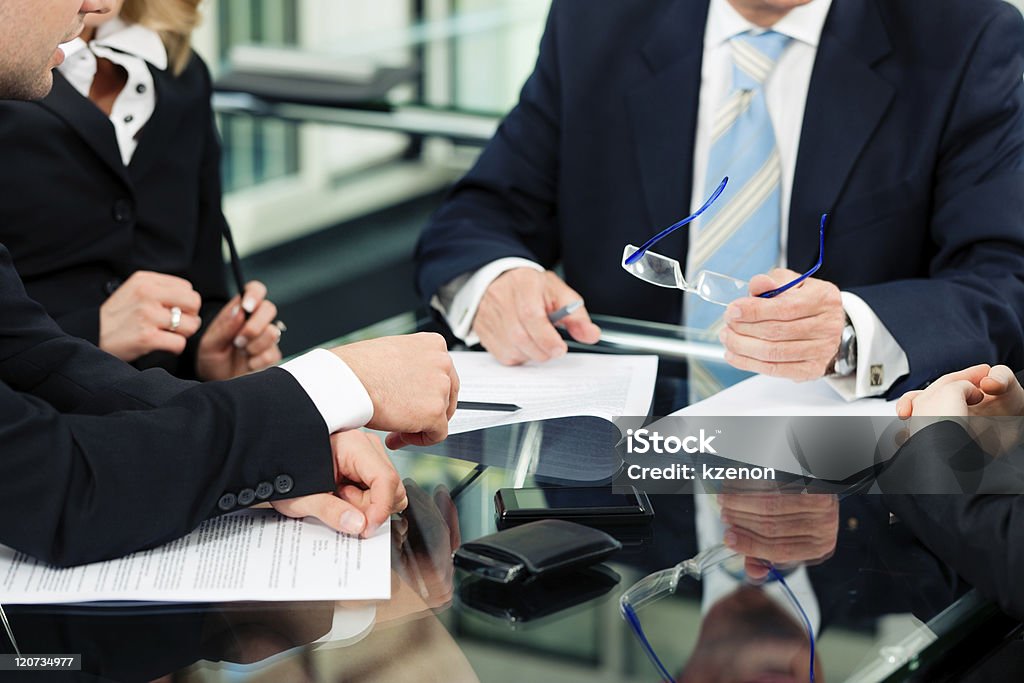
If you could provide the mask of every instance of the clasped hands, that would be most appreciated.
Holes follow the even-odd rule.
[[[943,376],[923,390],[907,392],[896,404],[897,415],[903,420],[914,419],[898,437],[901,442],[930,424],[931,420],[918,418],[960,418],[969,435],[988,453],[998,458],[1020,444],[1024,437],[1020,420],[999,419],[1024,416],[1024,390],[1011,369],[1004,365],[980,364],[969,368]]]

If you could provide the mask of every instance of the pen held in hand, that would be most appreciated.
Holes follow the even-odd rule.
[[[581,298],[564,306],[548,314],[549,321],[553,324],[560,322],[561,320],[570,315],[583,306],[584,302]]]
[[[226,223],[223,227],[223,236],[228,247],[230,265],[234,281],[238,292],[240,304],[245,301],[245,281],[241,265],[241,260],[234,242],[233,236]],[[252,312],[242,307],[243,314],[247,320]]]
[[[487,402],[457,401],[457,410],[487,411],[494,412],[516,412],[522,408],[518,405],[502,403]]]

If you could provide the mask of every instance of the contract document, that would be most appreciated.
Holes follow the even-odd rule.
[[[458,409],[450,423],[449,434],[457,434],[502,425],[575,416],[591,416],[610,420],[624,416],[646,416],[650,410],[658,367],[658,357],[651,355],[616,355],[581,353],[571,353],[559,359],[542,364],[531,363],[520,366],[503,366],[487,352],[453,352],[451,355],[461,383],[459,398],[464,401],[501,403],[519,405],[521,410],[513,412],[494,412]]]
[[[219,602],[240,600],[273,601],[389,599],[390,595],[390,523],[386,523],[369,540],[343,535],[312,519],[303,520],[288,518],[271,509],[249,509],[208,520],[187,536],[162,546],[118,559],[70,568],[56,568],[10,548],[0,546],[0,595],[7,604],[28,604],[111,601]]]

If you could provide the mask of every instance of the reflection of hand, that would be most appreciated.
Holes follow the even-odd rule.
[[[838,350],[846,318],[839,289],[829,282],[812,278],[776,297],[768,299],[757,298],[758,294],[774,289],[798,277],[799,273],[784,269],[775,269],[768,275],[756,275],[749,284],[751,296],[732,302],[723,315],[728,326],[719,334],[726,351],[725,359],[730,365],[743,370],[801,381],[816,379],[826,374]]]
[[[478,307],[472,330],[480,337],[481,345],[504,365],[519,365],[528,361],[543,362],[566,355],[568,347],[547,317],[549,313],[582,298],[551,271],[540,272],[530,268],[517,268],[504,272],[489,285]],[[581,307],[560,322],[574,339],[582,343],[593,344],[600,339],[600,330],[591,320],[585,308]]]
[[[346,363],[365,388],[373,404],[373,417],[368,426],[373,429],[392,432],[387,437],[387,447],[394,449],[407,445],[433,445],[443,440],[448,434],[448,422],[456,408],[459,390],[459,379],[443,338],[438,334],[421,333],[411,335],[379,338],[338,347],[331,350]]]
[[[392,523],[392,559],[393,575],[391,600],[378,605],[377,623],[392,622],[446,607],[452,601],[454,568],[451,555],[460,543],[457,513],[446,487],[438,486],[432,498],[412,480],[405,480],[405,485],[409,501],[409,505],[402,517]]]
[[[130,362],[153,351],[163,351],[178,355],[185,350],[187,339],[197,332],[201,324],[199,316],[201,297],[187,280],[166,274],[138,270],[122,284],[100,307],[99,336],[99,347],[123,360]],[[171,311],[175,308],[180,309],[180,318]]]
[[[224,306],[203,334],[197,352],[197,375],[204,380],[225,380],[269,367],[280,361],[282,356],[278,344],[281,334],[280,329],[273,324],[277,316],[277,306],[266,298],[267,292],[266,286],[256,280],[246,285],[244,301],[236,296]],[[247,320],[243,310],[251,314]]]
[[[385,522],[392,513],[404,510],[408,503],[405,488],[377,436],[359,431],[349,431],[336,434],[331,437],[335,466],[336,494],[328,493],[315,494],[288,500],[273,501],[272,505],[284,515],[298,518],[312,516],[339,532],[369,537]]]
[[[837,496],[818,494],[740,493],[731,494],[722,493],[718,498],[722,511],[722,519],[726,526],[725,545],[746,556],[745,568],[748,576],[756,581],[764,578],[770,573],[765,563],[782,564],[819,562],[830,557],[835,548],[839,523],[839,508]]]
[[[1003,365],[992,367],[984,363],[941,377],[924,390],[908,392],[897,402],[897,413],[902,420],[913,416],[978,417],[1024,416],[1024,390],[1010,369]]]
[[[430,607],[438,607],[449,603],[452,597],[454,568],[451,553],[459,546],[460,540],[457,512],[446,488],[439,485],[432,497],[413,481],[407,479],[405,483],[409,499],[409,505],[402,517],[401,532],[396,540],[403,541],[397,549],[400,555],[400,562],[395,565],[400,578],[414,588],[424,599]]]

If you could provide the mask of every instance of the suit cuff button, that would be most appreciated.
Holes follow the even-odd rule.
[[[220,498],[218,502],[218,507],[223,511],[229,511],[235,508],[237,503],[237,499],[235,495],[231,493],[225,493]]]
[[[274,487],[277,492],[282,495],[285,495],[292,491],[294,487],[294,481],[289,475],[283,474],[276,477],[274,483]]]
[[[274,485],[267,481],[264,481],[259,483],[255,491],[256,497],[261,500],[267,500],[274,494]]]
[[[256,492],[250,488],[244,488],[238,494],[237,499],[238,505],[247,507],[253,504],[256,498]]]

